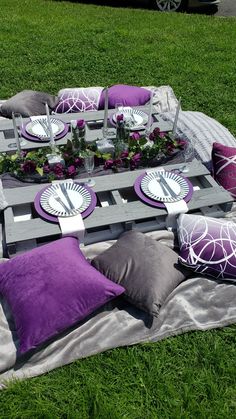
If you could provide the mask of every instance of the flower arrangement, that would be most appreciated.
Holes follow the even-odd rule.
[[[158,128],[155,128],[150,134],[148,139],[143,135],[137,132],[132,133],[129,138],[127,146],[127,150],[121,151],[120,155],[115,157],[114,159],[110,156],[105,160],[104,169],[111,169],[114,171],[118,171],[120,167],[125,167],[133,170],[141,166],[144,167],[159,165],[163,160],[167,160],[170,158],[183,148],[185,144],[185,140],[177,139],[172,138],[171,134],[162,131]]]
[[[139,167],[143,167],[154,166],[163,163],[163,159],[167,159],[171,157],[184,147],[185,141],[177,139],[173,139],[170,134],[161,132],[159,128],[155,128],[148,138],[136,132],[132,133],[129,138],[125,138],[126,143],[122,143],[126,147],[122,148],[117,148],[114,157],[110,154],[101,154],[97,149],[96,142],[89,144],[82,143],[82,147],[75,147],[72,134],[72,141],[68,140],[67,145],[56,147],[62,161],[53,165],[49,164],[48,160],[51,150],[48,146],[36,150],[22,151],[20,155],[17,153],[12,154],[8,153],[0,153],[0,173],[9,172],[15,176],[23,180],[31,179],[38,182],[49,181],[67,178],[74,178],[80,171],[83,164],[83,158],[87,151],[93,151],[95,155],[95,164],[103,164],[104,170],[111,169],[116,173],[121,168],[125,168],[129,170],[133,170]],[[75,130],[79,129],[84,130],[85,125],[83,120],[78,120],[74,126]],[[117,146],[121,143],[118,138],[114,141]]]

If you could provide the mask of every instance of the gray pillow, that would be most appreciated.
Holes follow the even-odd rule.
[[[11,118],[12,116],[12,112],[18,112],[24,117],[32,116],[41,115],[45,114],[45,104],[48,103],[49,109],[53,110],[57,104],[59,100],[57,96],[54,96],[47,93],[37,91],[29,90],[25,90],[20,92],[3,103],[1,107],[1,113],[4,117]]]
[[[171,292],[186,278],[185,271],[178,262],[178,254],[168,247],[137,231],[130,231],[121,235],[115,244],[92,260],[91,264],[108,278],[113,281],[122,285],[126,290],[124,295],[130,303],[152,315],[157,316],[162,305]]]

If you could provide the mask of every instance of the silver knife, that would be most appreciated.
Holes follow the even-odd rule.
[[[60,184],[60,187],[62,192],[67,200],[70,207],[70,209],[73,209],[71,210],[75,209],[75,208],[69,196],[66,188],[64,184],[62,184],[64,183]]]
[[[169,185],[167,181],[166,183],[166,181],[162,174],[160,172],[160,177],[161,181],[165,187],[168,191],[172,198],[177,198],[177,195],[176,194]]]

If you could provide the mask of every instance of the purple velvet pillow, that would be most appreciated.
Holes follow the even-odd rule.
[[[0,291],[10,305],[20,343],[18,351],[22,354],[36,347],[87,316],[105,303],[124,292],[123,287],[110,281],[87,262],[80,250],[77,239],[71,237],[67,237],[37,248],[16,257],[0,265]]]
[[[212,170],[214,179],[222,186],[231,193],[232,197],[236,197],[236,148],[223,145],[215,142],[212,149]]]
[[[177,229],[180,248],[180,257],[179,259],[181,263],[199,273],[212,276],[216,278],[236,279],[236,224],[230,221],[224,221],[212,218],[196,215],[184,214],[179,216]]]
[[[58,94],[59,100],[58,104],[54,109],[54,113],[70,113],[90,111],[97,111],[102,90],[102,87],[90,87],[88,88],[69,88],[60,90]]]
[[[147,89],[135,86],[123,85],[112,85],[108,90],[108,108],[115,108],[117,103],[121,103],[125,106],[141,106],[146,104],[150,99],[151,92]],[[104,109],[105,97],[105,92],[103,91],[101,95],[99,105],[99,109]]]

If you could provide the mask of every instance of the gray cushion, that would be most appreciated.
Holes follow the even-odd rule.
[[[59,100],[57,96],[54,96],[47,93],[37,91],[29,90],[25,90],[20,92],[3,103],[1,107],[1,113],[4,117],[11,118],[12,116],[12,112],[18,112],[24,117],[39,115],[45,114],[45,104],[48,103],[49,109],[53,110],[57,104]]]
[[[184,271],[178,262],[178,254],[171,249],[140,232],[130,231],[121,235],[114,245],[96,257],[91,261],[92,265],[111,280],[122,285],[126,290],[124,294],[129,301],[137,307],[147,312],[152,315],[157,316],[162,305],[171,292],[185,279]]]

